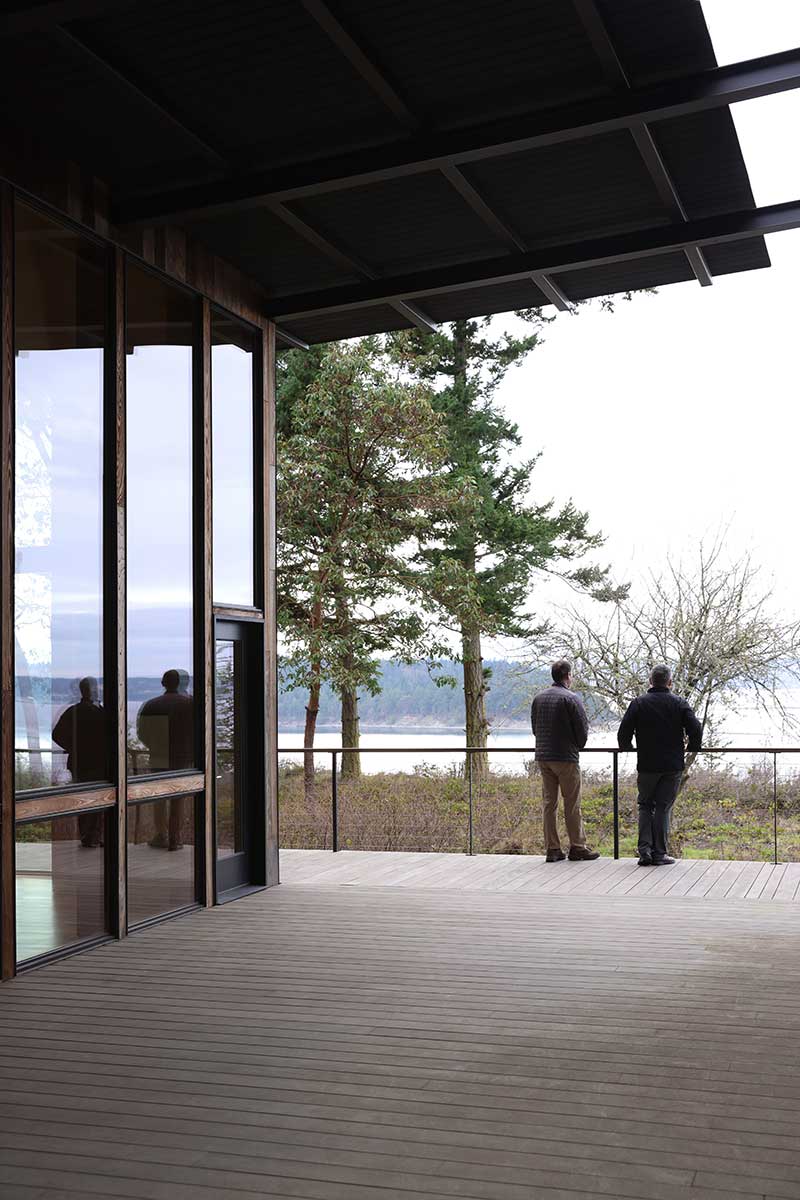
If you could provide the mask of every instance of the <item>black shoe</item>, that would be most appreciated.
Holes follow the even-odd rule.
[[[675,864],[676,860],[668,855],[664,855],[663,857],[656,859],[655,857],[652,861],[654,865],[671,865]]]
[[[650,854],[641,854],[638,861],[638,866],[642,867],[646,867],[654,865],[652,857]]]
[[[548,863],[563,861],[566,857],[565,853],[559,849],[560,850],[547,850],[545,861]]]
[[[600,855],[599,852],[594,851],[587,847],[570,847],[568,857],[570,861],[591,861],[599,859]]]

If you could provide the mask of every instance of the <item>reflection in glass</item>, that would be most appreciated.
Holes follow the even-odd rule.
[[[199,762],[192,706],[193,632],[192,407],[192,363],[195,305],[190,295],[133,264],[128,271],[127,304],[127,455],[128,477],[127,531],[128,579],[128,724],[129,772],[134,775],[193,767]]]
[[[106,933],[104,844],[105,838],[105,812],[93,811],[78,817],[72,816],[39,822],[19,823],[16,829],[16,881],[17,959],[21,961]]]
[[[195,903],[197,897],[195,866],[195,797],[183,796],[130,805],[128,811],[128,923],[132,925]]]
[[[217,857],[222,858],[243,851],[242,804],[240,780],[240,733],[241,727],[239,674],[236,651],[242,644],[230,640],[218,639],[216,645],[215,712],[216,756],[216,801]]]
[[[107,732],[99,705],[103,676],[102,565],[103,383],[106,287],[106,257],[103,248],[20,202],[15,205],[15,490],[15,779],[17,790],[108,779]],[[66,746],[51,734],[68,708],[80,700],[78,680],[93,679],[95,713],[91,744]]]
[[[253,406],[254,332],[233,319],[215,313],[212,322],[212,380],[213,542],[213,592],[215,602],[250,606],[254,605],[254,445]]]

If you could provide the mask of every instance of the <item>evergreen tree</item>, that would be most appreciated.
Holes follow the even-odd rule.
[[[460,498],[443,478],[444,424],[431,405],[430,389],[420,382],[410,383],[384,361],[379,339],[365,339],[358,343],[329,345],[305,354],[294,350],[284,357],[279,371],[278,514],[278,618],[283,645],[284,686],[308,690],[304,741],[306,786],[313,782],[313,744],[322,682],[328,680],[341,699],[343,744],[358,748],[358,688],[374,693],[379,689],[379,652],[406,660],[440,653],[419,605],[407,602],[428,587],[432,572],[418,559],[414,567],[410,559],[433,520],[446,529]],[[343,775],[359,773],[358,754],[344,756]]]
[[[576,563],[603,541],[589,529],[589,517],[570,502],[558,509],[553,501],[535,502],[532,498],[532,478],[538,455],[518,463],[513,457],[521,442],[520,432],[496,404],[495,392],[511,367],[524,361],[537,345],[546,319],[538,309],[517,313],[529,329],[522,336],[494,335],[491,318],[460,320],[432,334],[412,329],[391,336],[392,355],[415,378],[437,388],[434,403],[446,426],[448,472],[454,488],[469,485],[476,500],[454,527],[435,530],[435,538],[423,551],[423,559],[440,570],[447,564],[462,575],[461,586],[440,599],[439,610],[444,624],[459,634],[467,745],[486,748],[489,723],[485,701],[490,679],[482,659],[482,636],[497,635],[529,640],[540,626],[528,604],[534,579],[540,571],[556,572],[601,596],[607,587],[605,570]],[[472,770],[480,773],[487,769],[487,755],[472,755]]]

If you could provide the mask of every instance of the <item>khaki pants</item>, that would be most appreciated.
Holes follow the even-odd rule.
[[[581,810],[581,773],[579,764],[570,762],[546,762],[538,764],[542,776],[543,796],[543,825],[546,851],[561,849],[557,825],[557,811],[559,786],[563,796],[565,821],[571,847],[583,848],[587,844]]]

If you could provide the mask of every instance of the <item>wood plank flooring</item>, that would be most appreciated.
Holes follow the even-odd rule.
[[[542,856],[496,855],[417,854],[386,852],[341,851],[336,854],[323,850],[282,850],[282,881],[292,883],[423,889],[507,891],[583,896],[615,895],[731,899],[766,900],[778,899],[800,904],[800,863],[781,864],[705,859],[681,859],[671,867],[639,868],[635,859],[602,859],[586,863],[545,863]]]
[[[800,945],[795,871],[743,867],[718,869],[701,862],[637,873],[630,863],[538,864],[531,859],[295,852],[283,855],[284,885],[216,909],[200,911],[20,977],[0,988],[0,1197],[4,1200],[243,1200],[247,1197],[320,1200],[610,1200],[775,1200],[800,1197]]]

